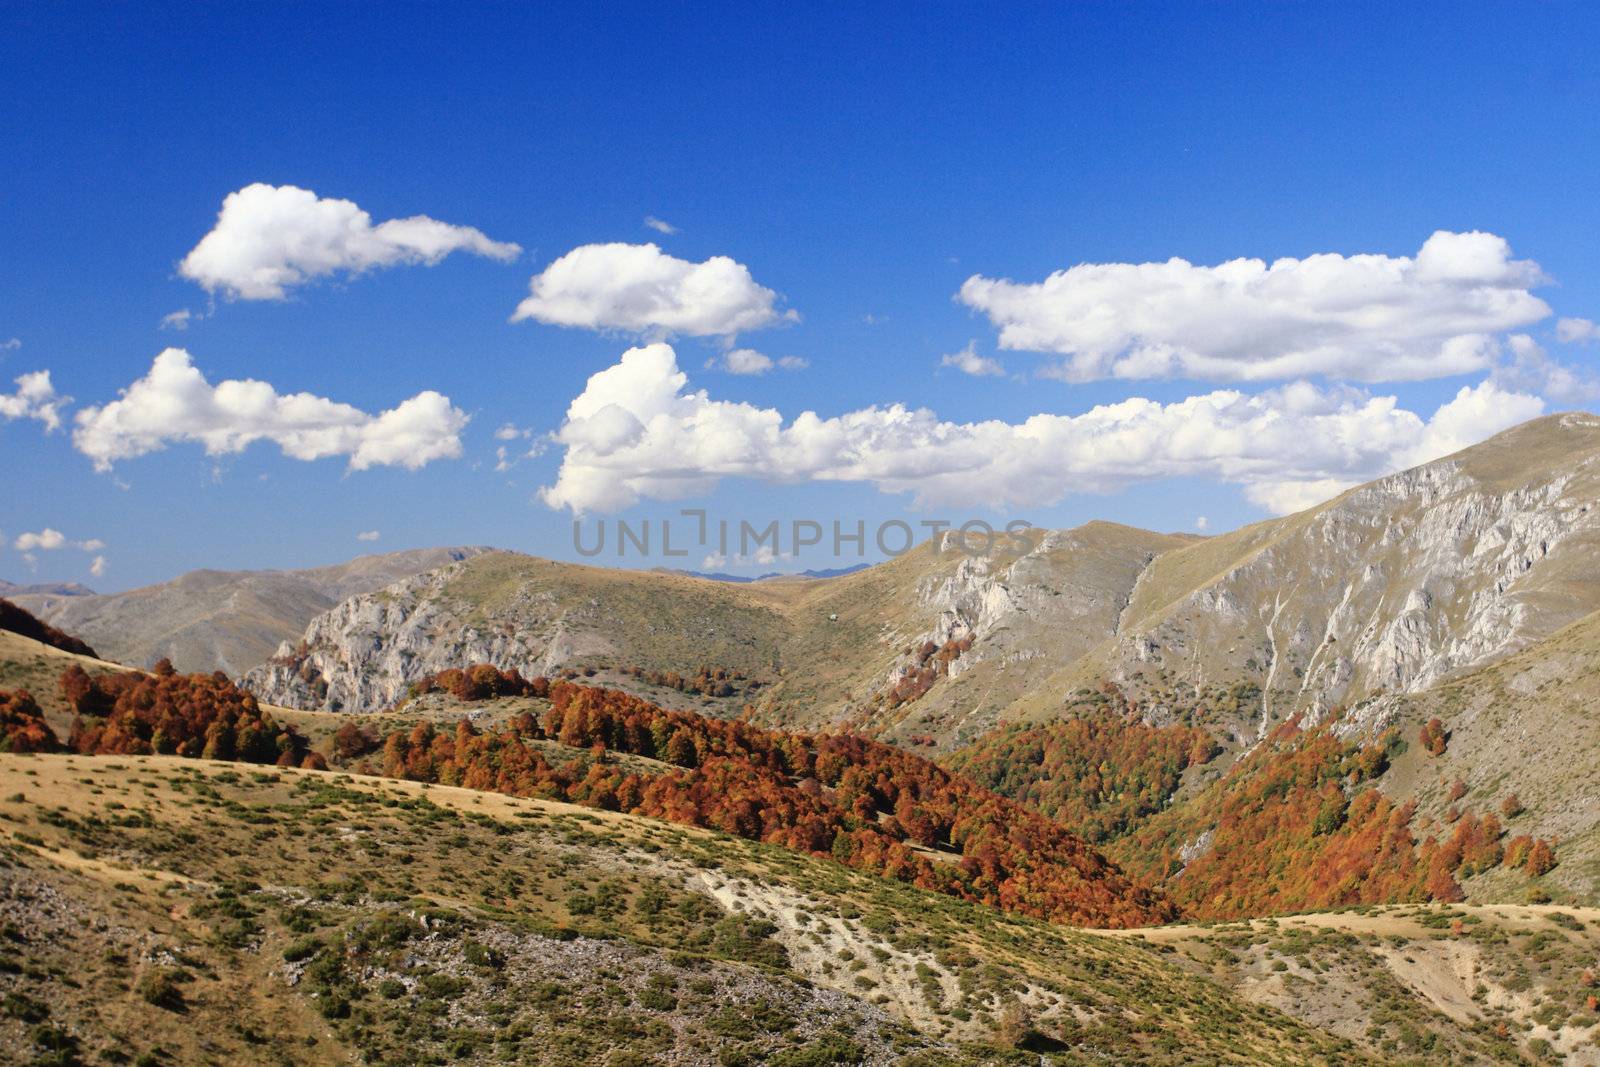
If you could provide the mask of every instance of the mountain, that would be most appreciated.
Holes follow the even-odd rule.
[[[1570,414],[1535,420],[1458,454],[1359,487],[1308,511],[1207,539],[1160,534],[1104,523],[998,539],[991,556],[968,556],[947,535],[890,561],[838,577],[729,583],[667,572],[626,572],[503,554],[486,556],[353,598],[324,613],[248,680],[266,700],[298,707],[372,711],[401,697],[410,682],[441,669],[479,661],[538,675],[563,668],[647,670],[692,675],[703,667],[732,669],[759,683],[751,708],[764,722],[808,728],[848,724],[889,740],[952,749],[971,742],[1001,720],[1049,722],[1083,692],[1111,682],[1156,725],[1198,715],[1233,757],[1302,712],[1311,722],[1384,693],[1413,693],[1529,646],[1600,606],[1600,418]]]
[[[301,632],[313,617],[352,595],[379,588],[398,579],[480,554],[487,549],[470,547],[413,550],[361,557],[344,564],[298,571],[194,571],[166,583],[109,595],[51,592],[20,594],[10,599],[46,623],[82,638],[111,660],[147,667],[164,657],[186,672],[221,670],[234,676],[267,659],[280,642]]]
[[[943,895],[786,848],[642,816],[409,780],[150,755],[0,755],[0,875],[5,883],[0,1056],[9,1061],[253,1062],[292,1041],[297,1062],[624,1062],[967,1065],[1040,1062],[1354,1064],[1591,1060],[1593,960],[1600,951],[1600,911],[1549,907],[1378,907],[1217,926],[1176,925],[1115,933],[1075,930]],[[522,714],[519,698],[499,698],[470,712],[484,722]],[[541,741],[550,759],[592,759],[588,749]],[[79,662],[38,645],[43,658]]]
[[[782,832],[771,820],[805,796],[854,806],[888,788],[942,805],[923,760],[846,736],[813,750],[830,789],[783,772],[762,804],[720,786],[676,795],[666,784],[702,774],[729,783],[723,761],[803,758],[804,744],[743,725],[670,714],[580,685],[526,695],[455,698],[451,682],[378,717],[261,709],[334,756],[336,773],[132,753],[139,716],[170,715],[166,744],[222,738],[204,707],[233,688],[208,676],[150,678],[0,632],[0,686],[55,693],[45,715],[59,732],[73,713],[49,678],[73,665],[127,696],[114,736],[93,725],[76,743],[108,755],[0,752],[1,1058],[10,1061],[258,1062],[263,1049],[294,1041],[296,1062],[587,1062],[977,1064],[1053,1062],[1354,1064],[1593,1061],[1594,960],[1600,952],[1600,910],[1563,905],[1496,904],[1379,905],[1228,923],[1092,932],[1019,915],[1043,888],[1125,887],[1052,876],[1047,848],[1002,857],[1036,822],[989,799],[962,864],[977,888],[1018,861],[1034,864],[989,906],[907,884],[894,851],[864,866],[748,838]],[[1350,733],[1403,730],[1442,707],[1456,716],[1438,752],[1414,744],[1378,775],[1380,786],[1433,779],[1440,758],[1490,776],[1468,792],[1498,796],[1495,768],[1526,759],[1524,749],[1488,755],[1476,724],[1534,747],[1543,704],[1554,703],[1571,726],[1592,690],[1597,617],[1447,687],[1370,704],[1346,722]],[[611,786],[632,779],[665,804],[660,818],[605,810]],[[638,753],[677,730],[690,729],[699,771]],[[921,825],[916,799],[858,824],[857,835]],[[515,788],[517,768],[568,767],[525,798],[458,787]],[[362,749],[390,730],[381,761],[412,780],[376,777]],[[1583,749],[1554,792],[1585,788]],[[0,694],[0,727],[14,728],[15,694]],[[1127,710],[1086,698],[1077,715]],[[835,756],[872,761],[844,770],[821,767]],[[1560,817],[1583,819],[1582,795]],[[476,668],[461,679],[490,685]]]
[[[1414,693],[1523,649],[1600,606],[1600,418],[1560,413],[1522,425],[1460,453],[1359,487],[1310,510],[1215,537],[1170,536],[1103,523],[999,539],[990,557],[966,556],[947,536],[879,565],[832,578],[732,583],[670,573],[636,573],[495,553],[351,598],[322,615],[247,678],[265,700],[308,709],[375,710],[400,698],[411,681],[453,666],[484,661],[532,675],[563,669],[612,670],[605,683],[633,686],[618,669],[691,676],[706,666],[732,670],[753,681],[725,711],[750,706],[757,720],[799,728],[849,725],[891,741],[951,750],[974,741],[999,721],[1050,721],[1108,682],[1155,726],[1184,721],[1205,726],[1224,748],[1224,758],[1196,778],[1220,773],[1279,723],[1303,715],[1309,724],[1385,694]]]
[[[24,595],[38,595],[63,597],[80,596],[94,596],[94,591],[78,583],[18,584],[0,579],[0,596],[9,599]]]
[[[1449,458],[1352,491],[1316,509],[1165,554],[1143,576],[1119,633],[1007,711],[1008,724],[945,760],[949,767],[1074,827],[1126,868],[1171,893],[1189,914],[1216,919],[1406,899],[1591,904],[1600,899],[1600,792],[1590,771],[1599,757],[1600,590],[1596,585],[1595,516],[1600,419],[1566,415],[1532,422]]]
[[[733,584],[669,575],[580,568],[519,556],[482,556],[339,604],[246,681],[265,699],[291,707],[371,712],[403,699],[412,683],[439,670],[482,661],[532,674],[575,674],[677,707],[795,729],[847,729],[944,756],[949,766],[1063,821],[1196,914],[1214,918],[1412,899],[1600,901],[1600,802],[1582,771],[1600,752],[1589,651],[1600,652],[1600,418],[1567,414],[1535,420],[1452,456],[1360,486],[1308,511],[1212,538],[1174,537],[1102,523],[1002,540],[990,557],[968,557],[943,540],[842,578]]]
[[[791,573],[772,572],[757,576],[740,575],[724,572],[711,572],[687,570],[675,570],[669,572],[712,580],[736,583],[746,583],[762,581],[804,578],[828,578],[844,576],[864,569],[871,564],[861,563],[845,567],[820,569],[808,569]]]
[[[1093,522],[1072,531],[1042,531],[997,540],[992,557],[967,555],[950,536],[873,567],[833,578],[730,583],[665,572],[638,572],[567,564],[508,553],[489,553],[352,598],[316,618],[298,641],[286,641],[272,661],[247,673],[246,684],[270,703],[310,709],[374,711],[402,698],[411,683],[440,670],[483,661],[530,676],[572,668],[598,669],[604,682],[660,697],[620,672],[630,668],[692,676],[703,667],[733,670],[756,684],[731,711],[750,703],[762,721],[805,729],[849,723],[891,738],[975,736],[1038,681],[1116,632],[1117,621],[1143,570],[1160,554],[1191,540]]]
[[[1063,695],[1108,679],[1153,710],[1217,702],[1217,695],[1244,689],[1256,696],[1221,726],[1245,744],[1264,736],[1271,726],[1304,711],[1313,721],[1379,693],[1418,693],[1453,675],[1525,648],[1600,607],[1600,417],[1566,413],[1529,422],[1452,456],[1366,484],[1306,512],[1252,526],[1162,554],[1141,577],[1113,635],[1063,669],[1011,711],[1013,717],[1051,718]]]

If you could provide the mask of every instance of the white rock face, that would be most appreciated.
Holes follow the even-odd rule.
[[[1141,571],[1160,553],[1181,541],[1100,522],[1069,530],[1033,531],[1031,548],[1019,555],[997,559],[963,556],[957,566],[928,575],[917,583],[911,625],[892,635],[900,647],[909,649],[971,637],[972,647],[948,665],[948,678],[911,707],[901,733],[947,733],[963,725],[968,733],[988,727],[1008,703],[1041,683],[1054,671],[1114,634],[1119,616]],[[892,686],[914,662],[909,653],[895,659],[881,682]]]
[[[1168,606],[1129,625],[1110,655],[1106,673],[1138,690],[1137,671],[1164,668],[1168,680],[1219,683],[1242,679],[1261,686],[1265,708],[1259,728],[1301,711],[1315,718],[1374,693],[1419,691],[1458,671],[1504,657],[1600,606],[1600,519],[1596,424],[1547,419],[1522,427],[1466,453],[1373,482],[1313,511],[1290,517],[1258,532],[1224,571]],[[1519,451],[1531,458],[1524,471],[1514,470]],[[1171,560],[1163,558],[1151,570],[1152,581]]]
[[[553,600],[541,606],[533,596],[521,605],[522,629],[463,622],[453,604],[439,594],[463,569],[459,564],[398,582],[377,593],[350,598],[313,620],[300,644],[283,643],[274,659],[247,674],[244,684],[263,700],[284,706],[333,710],[371,710],[388,706],[404,695],[409,684],[441,669],[490,662],[503,669],[517,669],[527,676],[544,674],[582,654],[604,654],[610,647],[588,635],[581,639],[567,632],[560,607]]]
[[[1309,511],[1201,541],[1098,523],[1064,531],[1032,531],[1033,544],[989,558],[926,551],[859,573],[795,602],[650,575],[625,576],[530,559],[509,570],[491,558],[468,561],[347,600],[314,621],[301,641],[246,678],[263,700],[306,708],[374,710],[393,702],[423,675],[482,661],[536,675],[582,660],[692,672],[704,664],[746,669],[775,682],[826,675],[827,686],[795,688],[809,704],[783,707],[786,722],[825,726],[858,712],[887,737],[917,736],[957,744],[1009,713],[1046,715],[1076,689],[1113,680],[1155,717],[1194,707],[1193,693],[1220,694],[1221,729],[1245,740],[1298,713],[1313,721],[1383,694],[1411,693],[1520,649],[1600,607],[1600,419],[1560,415],[1529,423],[1457,455],[1373,482]],[[927,692],[910,702],[875,710],[872,697],[897,682],[923,643],[969,638],[973,644]],[[497,566],[510,576],[497,583],[483,580]]]

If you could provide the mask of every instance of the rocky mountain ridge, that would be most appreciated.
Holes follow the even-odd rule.
[[[1110,680],[1161,722],[1196,704],[1231,702],[1221,729],[1223,744],[1245,746],[1296,713],[1318,718],[1383,694],[1418,692],[1534,643],[1600,606],[1600,418],[1560,414],[1534,421],[1453,456],[1375,481],[1305,512],[1209,538],[1162,535],[1101,522],[1001,541],[988,559],[930,543],[886,563],[836,578],[737,583],[568,565],[508,554],[468,561],[339,603],[247,679],[264,699],[291,706],[372,710],[403,695],[409,682],[445,667],[480,661],[533,673],[597,663],[690,673],[705,665],[738,669],[768,686],[756,714],[787,726],[818,728],[848,724],[893,740],[958,746],[1001,719],[1049,718],[1077,692]]]
[[[1208,692],[1245,684],[1260,690],[1260,706],[1254,721],[1238,721],[1238,730],[1260,736],[1274,723],[1304,712],[1313,721],[1378,694],[1420,692],[1449,677],[1527,647],[1600,606],[1600,418],[1562,414],[1523,425],[1462,453],[1358,487],[1316,508],[1164,554],[1142,575],[1115,637],[1065,669],[1018,711],[1046,716],[1052,695],[1106,678],[1154,706],[1195,699]]]
[[[480,547],[449,547],[402,551],[361,557],[343,564],[296,571],[193,571],[168,582],[110,595],[44,593],[18,594],[12,600],[48,624],[84,638],[107,658],[134,666],[146,667],[168,657],[180,671],[222,671],[236,675],[265,660],[285,637],[302,631],[313,618],[352,595],[379,588],[395,580],[488,551]]]

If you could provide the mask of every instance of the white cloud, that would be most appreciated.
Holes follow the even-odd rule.
[[[93,560],[89,569],[91,575],[97,578],[103,577],[109,567],[106,558],[102,555],[97,555]]]
[[[514,454],[508,446],[503,444],[496,448],[496,464],[494,469],[499,473],[509,470],[522,460],[535,458],[543,454],[547,444],[548,436],[536,438],[532,428],[521,428],[512,423],[505,423],[494,432],[494,437],[497,441],[508,442],[526,440],[531,442],[525,453]]]
[[[1582,405],[1600,398],[1600,382],[1594,375],[1574,369],[1551,358],[1533,338],[1524,334],[1516,334],[1508,339],[1508,356],[1493,370],[1492,379],[1499,387],[1509,390],[1537,394],[1562,405]]]
[[[1002,376],[1005,372],[1003,366],[996,360],[978,355],[975,350],[975,342],[971,342],[957,353],[946,354],[941,360],[941,366],[953,367],[970,376]]]
[[[974,275],[962,285],[957,299],[988,316],[998,331],[1001,348],[1055,353],[1066,357],[1048,373],[1072,381],[1185,377],[1219,381],[1257,381],[1317,375],[1368,382],[1415,380],[1482,371],[1493,363],[1498,335],[1546,318],[1552,310],[1528,290],[1547,281],[1535,262],[1512,259],[1509,243],[1494,234],[1438,232],[1429,237],[1415,257],[1319,254],[1302,259],[1237,259],[1208,268],[1175,258],[1162,263],[1079,264],[1032,285]]]
[[[561,256],[530,281],[530,295],[519,304],[510,321],[532,319],[549,324],[660,337],[675,335],[726,336],[799,318],[795,311],[777,311],[778,294],[757,284],[745,266],[723,255],[696,264],[667,254],[654,244],[585,244]]]
[[[48,369],[21,375],[15,379],[16,391],[10,394],[0,393],[0,417],[8,421],[20,418],[29,418],[42,422],[48,432],[58,429],[61,423],[61,409],[71,402],[71,398],[55,393]]]
[[[580,513],[621,510],[645,498],[664,500],[708,494],[722,478],[747,477],[775,483],[830,481],[869,483],[885,493],[914,493],[915,504],[1001,508],[1049,505],[1072,493],[1112,492],[1134,482],[1165,477],[1205,478],[1241,486],[1252,500],[1277,512],[1396,469],[1441,456],[1543,412],[1543,401],[1487,382],[1464,388],[1429,417],[1400,408],[1395,398],[1299,382],[1258,394],[1221,390],[1165,404],[1139,398],[1098,406],[1078,416],[1038,414],[1020,422],[948,423],[926,409],[874,406],[827,419],[807,410],[787,422],[779,410],[711,399],[705,391],[690,391],[671,346],[660,343],[628,350],[616,364],[591,376],[555,438],[566,449],[556,482],[540,491],[547,505]]]
[[[1202,532],[1207,530],[1209,526],[1209,520],[1207,516],[1201,515],[1195,519],[1195,529]]]
[[[103,406],[84,409],[77,414],[73,444],[103,472],[115,462],[165,448],[171,442],[198,442],[213,456],[239,452],[258,440],[273,441],[289,458],[308,460],[347,454],[352,471],[390,464],[414,470],[434,460],[460,457],[460,433],[469,418],[437,392],[425,391],[376,416],[310,393],[280,394],[269,383],[248,379],[209,383],[184,349],[168,348],[156,357],[148,374],[122,391],[121,398]]]
[[[89,553],[95,553],[105,548],[105,543],[96,537],[80,541],[69,540],[63,533],[53,528],[48,527],[36,532],[25,532],[16,537],[12,547],[17,551],[23,553],[31,564],[36,558],[32,554],[39,551],[57,551],[64,548],[70,548]]]
[[[178,272],[211,292],[248,300],[285,299],[288,290],[317,278],[340,273],[356,275],[371,269],[406,264],[434,265],[454,251],[464,251],[502,261],[514,260],[522,251],[517,244],[493,241],[476,228],[446,224],[423,215],[391,220],[373,226],[371,216],[352,201],[320,197],[305,188],[254,183],[226,196],[215,226],[180,263]]]
[[[678,233],[679,229],[675,226],[665,221],[654,216],[647,216],[644,220],[643,225],[648,228],[665,235],[673,235]]]
[[[65,536],[59,531],[48,527],[38,532],[27,532],[20,535],[15,539],[13,546],[19,553],[38,550],[53,551],[64,547],[67,543]]]
[[[774,367],[774,362],[771,358],[756,350],[748,348],[737,348],[729,351],[721,358],[720,362],[714,361],[714,365],[718,365],[727,372],[738,375],[763,375]]]
[[[198,316],[189,309],[185,308],[168,313],[160,320],[158,328],[163,330],[170,329],[180,331],[186,330],[191,323],[203,316]]]
[[[1559,319],[1556,326],[1557,339],[1564,343],[1577,343],[1600,340],[1600,326],[1591,320],[1584,318],[1569,317]]]
[[[22,343],[19,338],[13,337],[0,343],[0,350],[15,350],[22,348]]]
[[[357,532],[356,539],[360,542],[375,542],[379,540],[380,536],[380,532],[376,530]]]
[[[717,369],[736,375],[753,376],[762,375],[776,367],[786,370],[800,370],[809,367],[809,360],[795,356],[785,356],[775,360],[756,350],[747,348],[734,348],[722,356],[708,359],[703,366],[708,370]]]

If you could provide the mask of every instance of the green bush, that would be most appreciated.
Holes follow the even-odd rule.
[[[286,947],[283,951],[284,960],[290,962],[296,962],[307,959],[317,954],[322,949],[322,943],[318,937],[308,936],[297,939]]]

